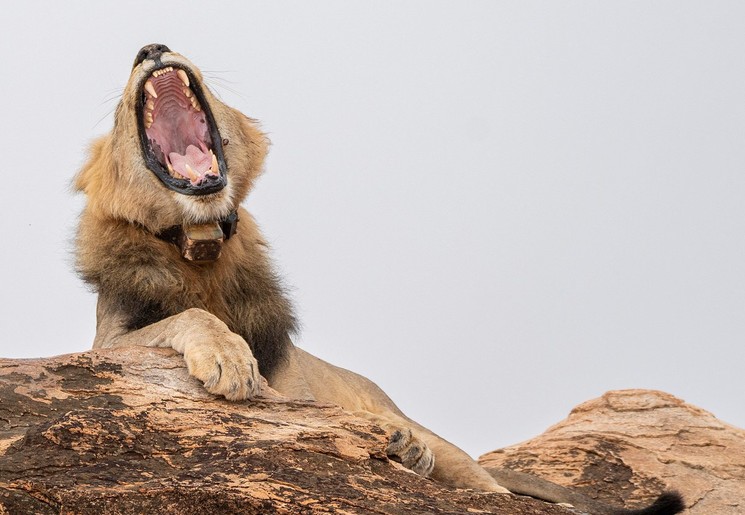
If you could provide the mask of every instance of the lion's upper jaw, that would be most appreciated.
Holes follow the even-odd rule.
[[[147,59],[134,67],[116,112],[114,127],[110,135],[94,142],[90,158],[77,177],[76,185],[79,190],[85,191],[91,201],[86,209],[95,211],[97,215],[135,222],[154,232],[173,225],[211,222],[225,218],[237,207],[247,194],[255,178],[261,173],[268,144],[267,139],[250,119],[216,99],[202,81],[201,72],[185,58],[173,52],[166,52],[157,62]]]

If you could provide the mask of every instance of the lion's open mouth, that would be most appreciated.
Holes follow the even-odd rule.
[[[213,193],[225,187],[226,179],[220,165],[224,163],[220,136],[208,107],[205,102],[201,89],[189,72],[183,69],[167,66],[156,70],[143,83],[137,114],[145,160],[148,166],[166,186],[180,193],[198,195]]]

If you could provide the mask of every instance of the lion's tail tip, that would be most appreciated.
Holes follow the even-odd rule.
[[[655,501],[652,505],[640,510],[627,510],[623,511],[618,515],[673,515],[682,512],[685,508],[683,497],[678,491],[668,491],[662,493]]]

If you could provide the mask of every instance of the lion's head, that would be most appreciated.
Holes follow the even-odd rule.
[[[76,178],[75,187],[88,195],[91,209],[99,214],[142,224],[152,231],[179,224],[204,223],[224,218],[240,203],[261,171],[268,143],[254,121],[218,100],[204,84],[201,72],[189,61],[164,45],[152,44],[141,49],[137,56],[128,82],[116,110],[114,127],[110,134],[93,142],[90,158]]]

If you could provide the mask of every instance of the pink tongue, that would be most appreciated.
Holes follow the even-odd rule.
[[[175,172],[188,179],[193,183],[199,182],[208,172],[216,176],[216,173],[211,172],[212,157],[209,153],[205,153],[194,145],[189,145],[186,149],[186,155],[182,155],[175,152],[169,153],[169,159]],[[193,173],[189,173],[186,168],[187,164],[191,169]]]

